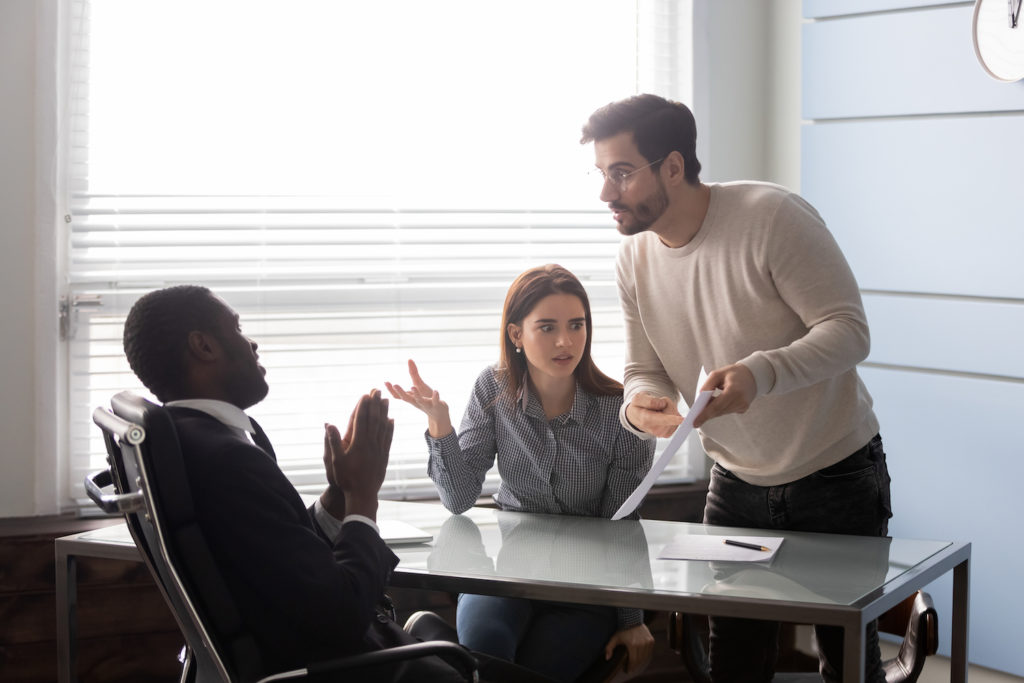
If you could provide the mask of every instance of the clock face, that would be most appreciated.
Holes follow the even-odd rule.
[[[973,28],[974,45],[976,54],[983,67],[991,77],[1004,81],[1016,81],[1024,77],[1024,18],[1021,14],[1021,0],[976,0],[974,9]]]

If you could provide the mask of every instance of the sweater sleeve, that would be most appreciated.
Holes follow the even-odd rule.
[[[644,439],[652,439],[651,435],[635,428],[627,421],[625,411],[633,397],[640,392],[646,392],[652,395],[668,397],[674,404],[679,400],[678,392],[646,334],[639,311],[634,273],[633,248],[632,240],[626,239],[620,247],[616,267],[616,280],[623,317],[625,338],[624,399],[619,414],[621,423],[624,429]]]
[[[797,195],[791,195],[778,207],[762,255],[781,298],[800,318],[807,329],[806,335],[781,348],[757,351],[740,361],[752,371],[757,381],[758,394],[781,394],[834,377],[854,367],[867,356],[870,344],[868,326],[856,280],[837,243],[816,211]]]

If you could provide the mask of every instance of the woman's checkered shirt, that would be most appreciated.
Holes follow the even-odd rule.
[[[570,412],[550,420],[545,416],[542,406],[526,385],[518,397],[509,396],[493,367],[487,367],[477,379],[457,436],[453,433],[439,440],[426,435],[429,451],[428,471],[446,508],[457,514],[471,507],[479,497],[486,472],[497,462],[501,481],[493,500],[503,509],[529,512],[610,517],[646,475],[652,464],[655,441],[641,439],[622,428],[618,418],[623,396],[594,396],[578,386]]]

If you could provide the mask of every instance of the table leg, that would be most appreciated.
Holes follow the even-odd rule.
[[[865,626],[859,618],[853,623],[848,623],[843,626],[844,631],[843,668],[843,681],[863,681],[865,676],[865,649],[864,642]]]
[[[55,564],[56,632],[58,656],[57,661],[59,683],[73,683],[77,677],[77,654],[76,650],[77,632],[77,564],[76,557],[68,554],[58,543],[55,550]]]
[[[970,559],[968,558],[954,568],[953,587],[951,654],[950,680],[954,683],[965,683],[967,679],[968,661],[969,613],[969,589]]]

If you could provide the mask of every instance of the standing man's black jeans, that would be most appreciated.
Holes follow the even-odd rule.
[[[886,536],[891,513],[890,482],[881,437],[877,434],[868,444],[840,462],[793,482],[777,486],[760,487],[744,482],[717,463],[713,466],[704,516],[704,523],[725,526],[876,536]],[[771,681],[774,672],[777,653],[778,622],[719,617],[710,618],[709,656],[712,681],[734,683]],[[827,681],[840,681],[842,669],[842,629],[834,626],[815,626],[822,676]],[[884,683],[876,624],[868,624],[866,636],[866,680]]]

